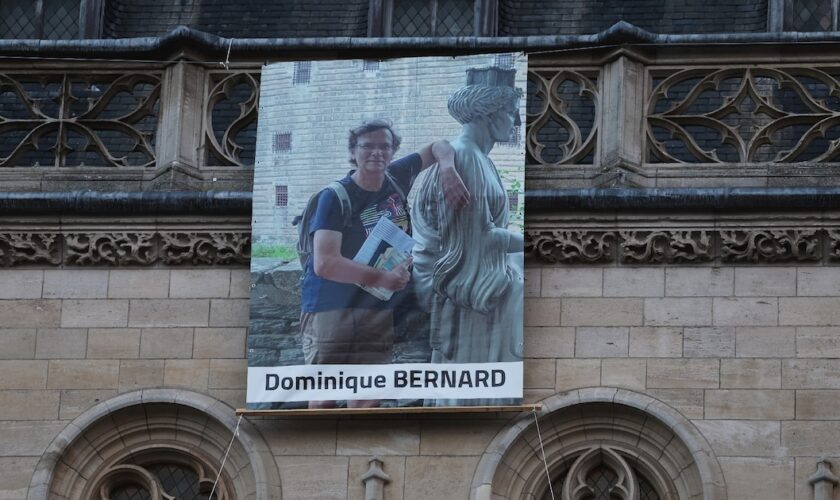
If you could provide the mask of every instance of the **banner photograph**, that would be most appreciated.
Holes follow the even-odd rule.
[[[518,53],[383,60],[302,61],[267,64],[262,72],[253,200],[250,327],[248,339],[247,410],[268,409],[487,406],[522,404],[524,165],[526,55]]]

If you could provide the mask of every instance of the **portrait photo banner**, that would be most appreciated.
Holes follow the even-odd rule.
[[[380,60],[297,61],[268,64],[262,69],[253,198],[250,316],[246,410],[484,406],[521,405],[523,392],[524,187],[527,57],[520,52],[455,57],[432,57]]]

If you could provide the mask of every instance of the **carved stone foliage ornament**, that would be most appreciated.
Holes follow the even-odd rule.
[[[83,265],[147,265],[153,263],[157,257],[153,233],[98,233],[90,234],[70,233],[65,236],[66,260],[68,264]]]
[[[816,230],[789,230],[721,231],[721,253],[725,260],[735,262],[753,262],[800,261],[818,261],[822,256],[822,242]]]
[[[749,228],[745,229],[694,229],[638,230],[633,231],[609,229],[599,230],[545,229],[525,230],[525,250],[526,258],[539,262],[551,264],[605,263],[616,262],[627,265],[708,262],[744,263],[799,262],[818,262],[826,258],[833,261],[840,260],[840,230],[832,229]]]
[[[564,230],[540,230],[530,231],[526,230],[524,248],[526,257],[549,263],[589,263],[606,262],[614,260],[614,243],[616,239],[616,232],[604,231]]]
[[[597,129],[594,118],[598,113],[599,97],[597,83],[597,72],[587,72],[550,68],[530,70],[528,74],[527,123],[526,149],[529,157],[527,164],[553,165],[570,164],[591,164],[596,141]]]
[[[212,232],[214,233],[161,233],[161,257],[167,264],[202,264],[211,265],[244,264],[249,261],[250,247],[250,235],[233,233]]]
[[[751,163],[760,162],[781,163],[837,161],[840,151],[840,143],[836,139],[840,130],[840,99],[836,95],[840,86],[840,73],[836,68],[788,67],[732,67],[720,69],[700,68],[680,70],[670,73],[653,74],[653,88],[647,104],[647,132],[650,161],[662,163]]]
[[[829,247],[829,258],[832,260],[840,260],[840,230],[834,229],[828,231]]]
[[[709,231],[623,231],[620,233],[621,239],[621,261],[627,263],[661,263],[684,262],[703,262],[713,260],[712,247],[712,239]]]
[[[0,263],[6,266],[11,266],[29,264],[57,264],[61,263],[60,247],[58,242],[61,236],[54,234],[16,233],[0,233]]]
[[[0,233],[0,266],[7,267],[31,264],[48,265],[101,266],[156,265],[243,265],[248,263],[250,258],[250,234],[243,232],[162,232],[29,233]]]
[[[44,72],[37,74],[0,73],[0,167],[52,166],[149,167],[156,163],[154,141],[158,123],[161,77],[160,72],[138,73],[108,73],[80,74]]]

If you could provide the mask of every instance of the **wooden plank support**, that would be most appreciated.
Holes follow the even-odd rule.
[[[542,410],[542,404],[530,404],[503,406],[463,406],[441,407],[401,407],[379,408],[343,408],[321,409],[294,409],[250,410],[242,408],[236,410],[236,415],[273,417],[308,416],[329,416],[376,415],[419,414],[473,413],[515,412],[536,411]]]

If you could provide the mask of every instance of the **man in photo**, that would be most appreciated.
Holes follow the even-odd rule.
[[[393,310],[405,297],[404,290],[410,279],[410,259],[387,272],[352,260],[380,218],[385,216],[409,235],[410,231],[406,197],[416,176],[424,169],[434,164],[439,164],[441,185],[452,208],[460,208],[469,202],[469,194],[455,169],[453,149],[447,141],[438,141],[422,147],[416,152],[392,162],[401,140],[389,120],[378,119],[366,122],[350,131],[348,143],[350,163],[357,167],[335,185],[322,190],[318,196],[316,209],[308,227],[312,240],[312,256],[305,264],[302,297],[301,330],[304,356],[306,364],[386,364],[392,361],[394,330]],[[381,300],[356,285],[380,288],[395,292],[389,300]],[[377,400],[348,401],[348,407],[377,407],[381,402]],[[310,401],[309,408],[330,408],[336,406],[336,401]]]

